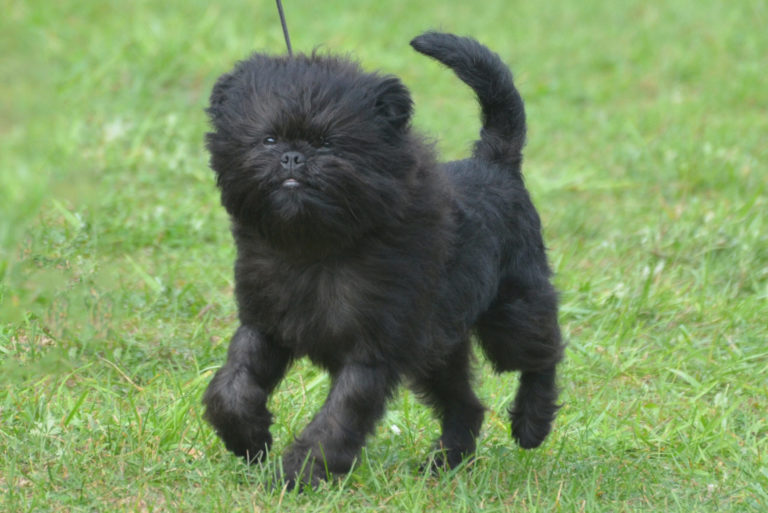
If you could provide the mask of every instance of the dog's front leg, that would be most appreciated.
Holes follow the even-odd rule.
[[[216,373],[205,393],[203,401],[206,406],[205,418],[210,422],[229,450],[250,462],[260,460],[271,444],[272,438],[269,429],[273,418],[266,406],[267,398],[284,375],[290,359],[290,352],[267,339],[254,328],[243,325],[238,328],[229,345],[227,361]]]
[[[354,362],[346,365],[334,375],[330,393],[321,409],[288,450],[283,458],[283,469],[286,481],[291,489],[297,484],[314,486],[330,473],[347,473],[365,442],[365,437],[373,431],[376,421],[384,414],[386,403],[398,381],[397,374],[383,362],[375,364]]]

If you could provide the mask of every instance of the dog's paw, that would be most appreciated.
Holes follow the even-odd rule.
[[[306,488],[315,488],[321,483],[329,478],[329,476],[323,461],[316,458],[305,448],[294,446],[287,450],[282,459],[283,481],[289,491],[297,487],[300,491]]]
[[[261,461],[271,446],[272,438],[269,429],[273,418],[265,406],[266,397],[262,390],[254,386],[233,386],[234,380],[221,380],[218,373],[205,392],[204,401],[206,408],[204,417],[210,423],[224,443],[228,450],[243,458],[249,463]]]
[[[552,418],[535,418],[511,412],[511,434],[522,449],[532,449],[540,446],[551,431],[552,422]]]
[[[227,449],[236,455],[241,457],[249,464],[261,462],[266,456],[272,444],[272,437],[269,431],[265,429],[261,429],[251,426],[250,429],[246,427],[241,427],[238,429],[217,429],[217,432],[223,441]]]
[[[445,471],[453,469],[465,462],[469,465],[473,462],[474,446],[460,447],[452,447],[454,448],[445,447],[442,441],[438,441],[429,456],[427,460],[420,468],[420,472],[423,473],[428,471],[435,475],[439,474],[440,471]]]
[[[256,418],[252,415],[241,415],[235,411],[224,412],[218,409],[216,416],[210,415],[210,411],[206,412],[206,417],[224,443],[226,448],[234,454],[243,458],[249,464],[258,462],[264,459],[272,444],[272,438],[269,428],[269,419]]]

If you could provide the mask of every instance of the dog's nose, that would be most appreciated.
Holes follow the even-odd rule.
[[[283,168],[291,170],[303,166],[306,160],[305,156],[300,152],[294,151],[290,151],[282,154],[280,161]]]

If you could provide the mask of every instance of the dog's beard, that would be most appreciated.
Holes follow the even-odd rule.
[[[322,155],[308,158],[307,163],[299,169],[289,171],[281,168],[274,155],[262,154],[246,159],[240,171],[219,177],[225,206],[238,224],[257,229],[260,235],[274,246],[283,249],[314,250],[346,247],[377,227],[397,219],[400,208],[407,194],[396,178],[376,171],[377,164],[366,160],[362,155],[355,155],[355,161],[333,156]]]

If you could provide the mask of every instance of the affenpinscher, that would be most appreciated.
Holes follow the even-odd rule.
[[[557,410],[556,368],[563,351],[557,316],[557,295],[552,285],[538,215],[524,186],[520,165],[526,132],[524,106],[508,69],[497,55],[472,39],[430,32],[413,39],[413,48],[447,65],[476,92],[481,108],[483,127],[470,159],[438,164],[433,147],[411,129],[412,101],[408,90],[397,77],[364,72],[350,60],[318,54],[284,57],[255,54],[218,79],[213,89],[208,110],[213,130],[207,134],[207,145],[237,246],[235,281],[240,325],[231,340],[226,363],[216,373],[205,394],[206,416],[230,451],[251,461],[262,458],[272,441],[267,400],[293,360],[305,356],[329,372],[333,383],[324,405],[282,457],[283,472],[289,486],[315,484],[329,474],[348,472],[400,381],[404,381],[435,409],[443,429],[428,464],[434,468],[453,467],[474,451],[485,410],[471,388],[471,338],[474,334],[496,371],[521,371],[520,387],[509,411],[512,435],[524,449],[539,446],[549,432]]]

